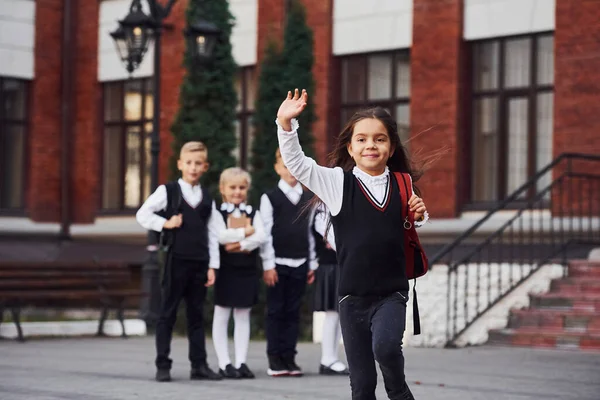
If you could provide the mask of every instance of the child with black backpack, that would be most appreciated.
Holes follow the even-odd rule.
[[[136,217],[139,224],[146,229],[161,232],[161,244],[168,247],[162,281],[162,293],[160,313],[156,329],[156,380],[162,382],[171,381],[170,370],[173,362],[169,357],[172,334],[180,301],[185,299],[191,369],[190,379],[220,380],[221,376],[209,368],[206,355],[203,310],[207,287],[213,286],[215,279],[215,270],[219,265],[218,223],[217,218],[221,218],[207,189],[200,186],[199,181],[203,173],[207,171],[209,165],[207,147],[201,142],[187,142],[182,147],[177,165],[183,176],[178,181],[159,186],[149,197],[137,212]]]

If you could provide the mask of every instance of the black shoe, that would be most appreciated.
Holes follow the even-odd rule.
[[[286,356],[288,357],[283,357],[283,361],[289,372],[289,375],[295,377],[299,377],[303,376],[303,372],[301,368],[295,363],[295,357],[293,356]]]
[[[203,365],[192,369],[191,368],[190,379],[195,380],[211,380],[215,381],[222,380],[221,376],[213,371],[207,365]]]
[[[242,378],[242,377],[239,371],[230,364],[228,364],[225,368],[225,370],[221,369],[219,369],[219,373],[221,377],[228,379],[238,379]]]
[[[166,369],[158,369],[155,377],[156,381],[161,382],[167,382],[171,381],[170,370]]]
[[[243,363],[238,370],[242,379],[253,379],[256,377],[255,376],[245,363]]]
[[[283,361],[280,356],[276,355],[269,355],[268,357],[269,363],[269,367],[267,371],[267,374],[274,377],[287,376],[290,374],[286,365]]]
[[[349,371],[348,368],[343,369],[345,370],[338,371],[331,368],[335,363],[334,363],[329,366],[326,366],[322,364],[320,365],[319,372],[320,375],[330,375],[328,376],[336,375],[340,375],[345,376],[349,375]]]

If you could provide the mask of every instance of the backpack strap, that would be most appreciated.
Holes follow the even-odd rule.
[[[182,197],[181,190],[177,181],[172,181],[165,184],[166,189],[167,193],[167,197],[166,218],[169,218],[179,213],[181,207]]]

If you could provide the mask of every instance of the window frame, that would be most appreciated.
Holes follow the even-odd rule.
[[[29,164],[30,158],[29,145],[29,140],[31,124],[31,109],[32,99],[31,92],[32,88],[31,81],[24,79],[5,76],[0,76],[0,145],[4,140],[3,134],[5,125],[17,125],[23,127],[23,146],[22,175],[21,204],[17,207],[4,207],[0,202],[0,215],[5,216],[22,216],[26,214],[27,203],[27,184],[29,176]],[[23,117],[19,119],[11,118],[4,115],[4,82],[10,80],[17,81],[23,84],[24,103]],[[4,185],[4,180],[0,177],[0,194]],[[0,153],[0,166],[3,163],[1,151]]]
[[[467,67],[464,74],[466,109],[465,117],[464,144],[466,157],[461,157],[465,165],[460,170],[465,171],[463,189],[460,194],[463,211],[478,210],[486,210],[494,207],[509,195],[508,188],[508,148],[509,134],[508,129],[509,105],[510,99],[524,98],[528,100],[527,113],[527,141],[528,145],[527,154],[527,178],[533,176],[537,171],[537,152],[538,120],[537,99],[540,94],[549,93],[554,93],[554,78],[552,84],[539,84],[540,78],[538,71],[539,45],[540,38],[551,36],[554,40],[554,31],[539,32],[482,39],[467,42]],[[496,99],[498,106],[496,113],[498,137],[499,142],[497,155],[498,163],[496,174],[497,184],[497,195],[495,200],[487,201],[475,201],[473,194],[475,183],[473,178],[474,164],[474,153],[473,144],[476,127],[474,121],[477,101],[485,98]],[[530,39],[529,60],[529,85],[521,87],[505,87],[506,65],[506,42],[520,39]],[[498,42],[497,88],[488,90],[475,89],[475,80],[478,74],[475,68],[476,58],[475,46]],[[535,193],[535,187],[531,187],[525,197],[514,202],[515,207],[530,200]]]
[[[100,187],[98,199],[98,215],[133,215],[146,199],[144,195],[145,186],[144,173],[144,167],[146,163],[146,151],[144,138],[146,133],[145,126],[148,124],[153,124],[153,117],[146,118],[147,106],[147,98],[150,93],[154,102],[154,97],[153,76],[137,78],[122,80],[102,82],[101,88],[100,113],[100,130],[101,134],[100,157],[102,167],[100,171]],[[117,208],[105,208],[103,202],[104,195],[105,171],[105,162],[104,155],[106,130],[111,127],[115,127],[119,128],[119,140],[121,144],[120,164],[121,166],[119,171],[120,183],[118,188],[119,192],[119,204]],[[139,127],[141,139],[140,157],[139,164],[142,168],[140,168],[140,202],[138,206],[130,207],[125,205],[126,176],[127,166],[127,130],[132,127]],[[126,85],[133,82],[141,82],[142,86],[141,97],[141,118],[137,120],[129,121],[125,119],[125,103]],[[106,85],[119,85],[121,95],[119,98],[120,118],[118,120],[106,121],[105,111],[106,113]]]
[[[239,125],[239,136],[237,145],[238,155],[237,159],[240,167],[247,170],[251,167],[250,162],[252,154],[252,148],[248,147],[249,141],[253,127],[252,119],[255,113],[256,96],[250,109],[248,106],[250,87],[254,84],[254,95],[257,96],[256,75],[256,65],[245,66],[239,67],[237,71],[240,77],[241,98],[237,99],[240,106],[238,110],[236,104],[236,120]]]
[[[395,120],[397,120],[396,110],[399,105],[404,105],[408,106],[410,111],[410,98],[411,92],[409,79],[409,92],[407,96],[399,96],[397,92],[398,75],[397,70],[398,62],[403,58],[408,59],[410,68],[412,71],[410,47],[399,49],[351,54],[337,56],[334,61],[335,67],[338,72],[334,88],[337,101],[337,115],[332,121],[338,128],[329,136],[335,137],[347,123],[348,117],[344,117],[347,112],[352,110],[380,106],[391,111]],[[389,98],[369,100],[369,58],[373,56],[391,56],[391,62],[390,95]],[[357,101],[345,101],[343,95],[345,86],[343,69],[345,60],[363,60],[364,66],[364,84],[362,90],[363,96],[363,100]],[[410,121],[408,134],[410,135]]]

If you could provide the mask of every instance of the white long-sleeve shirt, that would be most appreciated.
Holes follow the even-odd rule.
[[[336,250],[335,235],[334,230],[331,226],[327,232],[327,226],[329,222],[329,212],[326,207],[322,206],[323,210],[319,210],[314,218],[314,228],[317,233],[323,237],[327,234],[326,241],[335,252]]]
[[[299,126],[297,119],[292,119],[292,128],[290,132],[285,131],[277,121],[279,146],[284,163],[292,175],[322,200],[329,210],[332,216],[337,215],[341,210],[343,198],[344,172],[340,167],[331,168],[319,166],[315,160],[305,155],[300,145],[297,133]],[[383,173],[377,176],[371,176],[355,166],[352,171],[355,176],[362,181],[377,202],[382,203],[386,195],[390,176],[390,170],[386,167]],[[422,221],[415,222],[415,226],[422,226],[428,219],[427,213]]]
[[[263,194],[261,197],[260,211],[263,219],[265,231],[265,240],[261,248],[260,254],[263,262],[263,269],[267,271],[275,268],[276,264],[297,268],[307,262],[307,258],[296,259],[276,257],[273,245],[272,228],[274,223],[273,218],[273,207],[267,195]],[[290,201],[294,205],[298,204],[301,199],[303,191],[302,185],[298,183],[293,187],[281,179],[278,183],[279,188]],[[309,265],[310,269],[315,270],[318,266],[316,259],[315,245],[314,238],[311,232],[312,226],[310,219],[307,233],[309,242]]]
[[[254,215],[252,225],[256,231],[253,234],[247,237],[245,235],[245,228],[227,228],[223,218],[218,219],[219,231],[218,240],[220,244],[236,243],[239,242],[242,251],[252,251],[260,247],[266,239],[264,224],[260,212],[257,210]],[[236,217],[242,215],[237,207],[231,214]]]
[[[167,219],[155,213],[166,210],[168,202],[166,186],[161,184],[148,198],[136,213],[136,220],[144,229],[161,232]],[[219,268],[220,261],[219,246],[219,238],[220,226],[218,222],[223,219],[216,209],[215,204],[213,200],[211,214],[207,223],[208,233],[209,268]],[[195,207],[202,201],[203,195],[200,185],[192,185],[186,182],[182,179],[178,179],[178,183],[180,187],[183,198],[191,207]]]

